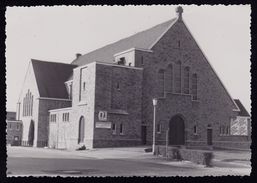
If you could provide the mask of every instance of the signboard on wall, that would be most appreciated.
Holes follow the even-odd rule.
[[[107,111],[99,111],[98,116],[98,120],[101,121],[107,121]]]
[[[231,119],[230,131],[231,135],[239,135],[244,136],[248,135],[248,124],[247,117],[242,117],[238,116],[235,120]]]
[[[98,128],[109,128],[107,129],[111,128],[111,122],[96,122],[95,127]]]

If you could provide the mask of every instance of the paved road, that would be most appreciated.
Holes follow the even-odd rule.
[[[243,153],[235,153],[233,155],[240,154],[239,161],[229,160],[231,161],[224,161],[227,153],[218,152],[214,163],[214,167],[206,168],[202,165],[198,165],[185,161],[180,162],[174,161],[167,161],[164,159],[154,156],[150,153],[144,153],[143,148],[111,148],[91,150],[81,151],[65,151],[24,147],[8,147],[7,174],[9,176],[25,176],[29,175],[40,176],[54,176],[58,175],[65,176],[174,176],[178,175],[183,176],[193,176],[216,175],[249,175],[251,170],[250,164],[248,163],[247,159],[249,159],[249,153],[241,154]],[[233,159],[237,159],[235,155]]]

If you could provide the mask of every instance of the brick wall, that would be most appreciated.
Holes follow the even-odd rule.
[[[141,126],[142,86],[142,70],[133,68],[116,66],[109,65],[97,64],[96,69],[95,112],[95,122],[99,121],[98,116],[99,111],[107,111],[107,121],[113,123],[111,124],[116,124],[116,134],[112,134],[112,129],[99,128],[95,128],[94,135],[94,147],[124,146],[130,146],[137,145],[141,144]],[[123,134],[120,134],[120,123],[123,127]],[[117,89],[117,83],[119,83],[119,87]]]
[[[235,106],[228,94],[222,85],[218,77],[212,69],[191,35],[185,26],[182,22],[177,22],[166,33],[154,46],[152,49],[154,53],[144,52],[137,52],[135,58],[139,59],[143,56],[144,60],[143,87],[143,102],[142,106],[143,118],[142,117],[143,123],[147,123],[147,141],[151,145],[152,137],[153,109],[152,102],[153,97],[159,97],[160,87],[157,79],[159,70],[167,68],[169,64],[173,64],[173,69],[175,64],[179,59],[182,64],[181,82],[182,90],[183,93],[183,70],[187,65],[190,69],[190,94],[191,92],[191,82],[192,74],[196,73],[198,77],[198,101],[192,101],[190,95],[182,95],[171,93],[165,93],[165,97],[160,100],[157,107],[157,121],[163,123],[163,130],[166,131],[171,117],[177,114],[181,114],[185,120],[185,128],[186,140],[207,144],[207,125],[211,125],[213,132],[213,141],[220,141],[224,140],[219,134],[219,128],[220,124],[229,124],[231,119],[237,115],[237,112],[233,111]],[[157,141],[161,141],[165,140],[165,133],[162,132],[161,134],[157,135]],[[198,135],[193,135],[193,126],[197,124],[198,131]],[[234,139],[225,139],[229,141]],[[178,41],[180,41],[180,48],[178,42]],[[140,63],[139,60],[135,63]]]
[[[95,95],[95,63],[91,63],[86,66],[82,66],[75,69],[74,68],[73,79],[73,98],[72,103],[71,120],[69,128],[69,135],[70,133],[69,139],[68,148],[74,149],[84,145],[88,148],[92,148],[93,146],[94,121],[94,117]],[[78,144],[78,140],[79,122],[82,116],[84,117],[85,121],[85,131],[84,142]],[[85,80],[86,84],[86,90],[84,91],[81,90],[82,85]],[[82,92],[81,95],[81,101],[79,98],[79,94],[80,90]],[[81,73],[82,74],[82,80],[80,80]],[[81,69],[85,71],[81,72]]]

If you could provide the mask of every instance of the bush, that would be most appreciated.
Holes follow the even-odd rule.
[[[212,164],[213,154],[211,151],[201,150],[185,149],[181,149],[177,147],[168,147],[166,150],[166,146],[157,146],[156,151],[157,155],[161,155],[171,160],[187,160],[198,164],[202,164],[208,166],[206,167],[210,167]],[[167,150],[167,154],[166,152]]]
[[[212,160],[214,156],[212,152],[204,152],[204,160],[203,164],[207,166],[208,167],[212,166]]]

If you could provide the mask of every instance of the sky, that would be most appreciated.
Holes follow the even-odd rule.
[[[32,58],[41,60],[68,63],[71,63],[75,58],[76,53],[85,54],[96,49],[134,34],[176,17],[175,9],[178,5],[162,6],[58,6],[46,7],[42,6],[32,7],[7,7],[6,16],[6,81],[7,87],[6,91],[7,103],[6,102],[7,111],[15,111],[18,99],[29,63]],[[250,5],[234,5],[226,6],[220,5],[212,6],[204,5],[200,6],[192,5],[182,5],[184,10],[183,15],[183,19],[198,44],[211,64],[232,97],[240,100],[249,112],[251,108],[250,91],[251,90],[250,83],[251,78],[250,73],[250,50],[251,46],[250,27],[250,17],[251,9]]]

